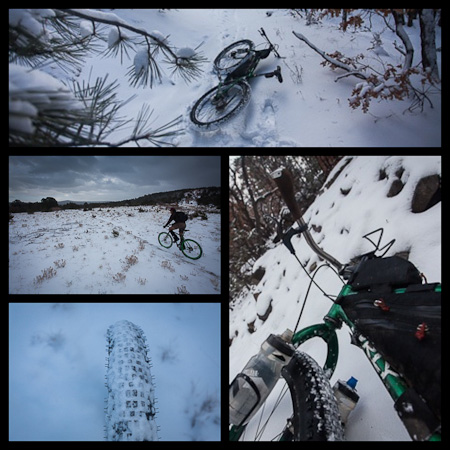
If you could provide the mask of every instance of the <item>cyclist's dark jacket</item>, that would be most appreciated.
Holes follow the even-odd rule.
[[[165,225],[164,227],[168,225],[172,220],[176,223],[185,223],[185,221],[178,217],[180,212],[174,211],[171,215],[169,219]]]

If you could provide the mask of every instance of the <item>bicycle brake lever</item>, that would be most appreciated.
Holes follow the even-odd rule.
[[[296,229],[292,227],[285,233],[284,234],[282,239],[284,244],[293,255],[295,255],[295,251],[292,244],[291,240],[294,235],[299,234],[307,230],[307,225],[305,224]]]

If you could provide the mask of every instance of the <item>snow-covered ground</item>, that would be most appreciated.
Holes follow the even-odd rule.
[[[357,80],[351,76],[335,82],[336,78],[345,72],[322,67],[323,58],[293,35],[293,31],[303,34],[318,47],[328,53],[339,51],[347,56],[365,55],[364,61],[383,71],[391,64],[395,66],[402,63],[404,57],[393,45],[399,45],[399,38],[388,29],[380,17],[366,17],[364,26],[371,24],[371,29],[365,28],[354,33],[350,26],[346,33],[338,29],[341,18],[324,18],[321,23],[306,26],[305,19],[295,18],[285,9],[272,10],[270,16],[267,9],[180,9],[161,12],[155,9],[116,9],[114,13],[134,26],[150,31],[158,30],[163,36],[170,35],[170,41],[174,46],[195,48],[203,42],[201,49],[209,61],[203,66],[205,71],[201,77],[188,85],[181,79],[171,77],[169,69],[162,64],[164,72],[162,83],[150,88],[133,88],[128,85],[126,73],[132,62],[125,59],[121,66],[119,59],[88,57],[78,80],[108,75],[110,80],[117,78],[120,85],[119,97],[124,100],[136,94],[136,98],[126,106],[125,114],[135,118],[143,103],[148,103],[155,111],[156,124],[162,125],[182,114],[185,133],[173,139],[173,143],[179,146],[237,147],[284,146],[306,147],[317,146],[441,146],[441,106],[440,93],[429,93],[433,108],[426,103],[424,112],[404,112],[411,104],[407,101],[374,101],[368,114],[349,108],[348,101]],[[222,49],[238,40],[251,39],[257,46],[265,42],[258,32],[262,26],[284,59],[278,60],[273,55],[262,61],[258,70],[268,72],[281,65],[284,83],[280,85],[276,79],[257,78],[251,82],[253,94],[249,106],[232,121],[215,132],[203,132],[192,128],[188,118],[190,109],[197,99],[218,83],[211,63]],[[413,65],[420,63],[420,28],[416,19],[412,28],[405,28],[416,49]],[[374,33],[380,33],[383,53],[378,46],[374,51]],[[440,28],[437,26],[437,47],[440,47]],[[441,55],[439,51],[438,56],[439,67]]]
[[[441,173],[441,158],[437,156],[359,156],[354,158],[329,188],[319,195],[303,216],[319,246],[343,263],[348,262],[353,257],[372,250],[371,245],[361,236],[380,227],[384,229],[383,242],[386,243],[395,238],[395,243],[389,251],[388,256],[404,251],[409,252],[409,258],[427,278],[428,282],[441,281],[441,202],[422,213],[411,213],[411,202],[417,182],[423,177]],[[230,383],[252,355],[257,353],[261,344],[271,333],[280,334],[287,328],[293,329],[301,309],[310,280],[283,244],[278,244],[264,254],[254,265],[254,270],[261,266],[265,268],[265,275],[258,285],[231,304],[229,337],[233,340],[230,349]],[[357,385],[360,401],[350,417],[346,430],[346,439],[350,441],[395,440],[410,440],[409,436],[394,409],[391,399],[368,360],[360,349],[350,344],[349,330],[344,326],[338,333],[340,348],[339,362],[331,381],[332,385],[339,379],[346,381],[352,376],[359,380]],[[321,322],[332,303],[314,285],[309,295],[300,323],[299,328]],[[335,295],[339,293],[342,283],[333,271],[322,269],[314,279],[327,293]],[[315,261],[320,265],[318,257],[308,246],[304,238],[294,237],[292,241],[298,257],[309,268]],[[325,344],[319,339],[313,339],[300,347],[323,364],[326,353]],[[386,196],[392,183],[399,175],[405,186],[398,195],[390,198]],[[265,322],[256,317],[265,313],[270,303],[273,309]],[[344,157],[329,176],[329,180],[349,157]],[[254,322],[254,333],[249,333],[248,324]],[[255,302],[255,293],[260,293]]]
[[[9,229],[9,293],[15,294],[217,294],[221,292],[221,231],[219,210],[204,207],[207,220],[199,216],[187,221],[186,237],[199,242],[203,250],[203,256],[197,260],[187,259],[175,245],[168,249],[161,247],[158,241],[158,236],[170,215],[165,207],[141,207],[145,212],[139,212],[139,207],[97,208],[91,211],[75,210],[15,214]],[[183,205],[183,209],[187,212],[203,207]]]
[[[107,348],[106,332],[109,326],[120,320],[128,320],[142,328],[146,337],[152,364],[151,372],[155,379],[155,395],[158,400],[156,422],[159,427],[158,438],[163,441],[220,440],[220,375],[221,371],[220,304],[216,303],[128,303],[9,303],[9,441],[102,441],[104,437],[106,387],[105,382]]]

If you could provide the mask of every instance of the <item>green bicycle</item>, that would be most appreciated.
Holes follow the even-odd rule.
[[[271,335],[262,345],[258,354],[251,358],[229,386],[229,439],[302,441],[307,440],[342,440],[344,433],[343,424],[358,400],[354,387],[357,380],[351,379],[345,385],[337,384],[332,388],[329,381],[337,365],[339,350],[336,331],[346,324],[352,332],[352,343],[363,350],[394,402],[394,406],[412,440],[441,441],[441,283],[423,283],[421,275],[412,263],[398,257],[384,257],[396,240],[381,246],[383,230],[379,229],[364,235],[376,248],[344,265],[318,247],[307,229],[294,195],[291,175],[283,168],[271,174],[299,227],[292,227],[285,233],[279,228],[280,238],[301,265],[291,241],[294,235],[303,234],[310,247],[334,268],[345,283],[336,299],[326,294],[314,281],[314,275],[310,276],[311,281],[329,297],[333,304],[321,323],[296,331],[300,316],[293,332],[289,330],[280,335]],[[304,342],[317,337],[321,338],[327,345],[326,360],[323,367],[299,348]],[[283,402],[290,393],[291,405]],[[282,387],[278,381],[282,378],[287,382]],[[378,241],[372,241],[372,235],[378,235]],[[420,323],[414,322],[420,316]]]
[[[275,46],[269,40],[263,28],[258,31],[268,41],[268,48],[261,50],[256,50],[253,42],[249,40],[242,40],[234,43],[224,49],[214,60],[214,68],[220,80],[218,85],[203,95],[194,105],[190,114],[191,121],[197,126],[204,129],[211,129],[231,119],[247,105],[251,97],[251,90],[249,80],[263,75],[267,78],[276,77],[281,84],[283,80],[280,65],[274,71],[267,73],[255,74],[256,69],[262,59],[266,58],[273,52],[280,58]]]
[[[180,238],[176,245],[186,257],[195,260],[199,259],[202,255],[203,251],[199,243],[194,240],[190,239],[186,239],[180,235]],[[171,236],[169,232],[161,232],[158,236],[158,240],[161,246],[168,249],[173,245],[174,241],[173,237]],[[184,233],[189,230],[185,229]]]

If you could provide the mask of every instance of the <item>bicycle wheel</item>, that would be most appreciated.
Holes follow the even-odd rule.
[[[310,355],[297,351],[290,362],[282,371],[282,376],[288,385],[279,382],[261,409],[245,428],[234,427],[230,434],[232,440],[240,439],[247,440],[313,441],[343,440],[343,432],[337,403],[328,379],[325,375],[323,370]]]
[[[109,327],[107,333],[107,351],[108,349],[106,384],[108,391],[108,395],[106,411],[106,440],[111,441],[150,441],[157,440],[157,427],[155,421],[156,410],[155,406],[154,389],[150,368],[150,361],[148,357],[145,337],[141,328],[126,320],[122,320]]]
[[[232,44],[224,49],[214,60],[214,67],[217,73],[224,75],[229,74],[242,64],[248,61],[252,54],[254,47],[254,43],[249,40],[242,40]]]
[[[286,427],[282,435],[282,440],[307,441],[343,440],[343,430],[340,418],[337,402],[328,379],[323,370],[311,356],[301,352],[296,352],[290,363],[283,369],[282,374],[288,384],[291,394],[294,413],[290,420],[291,426]]]
[[[194,260],[199,259],[202,255],[202,249],[200,245],[196,241],[189,239],[185,239],[182,245],[181,250],[184,255],[189,258]]]
[[[166,247],[164,248],[169,248],[172,246],[173,242],[173,240],[171,236],[168,232],[161,232],[158,236],[158,240],[161,246]]]
[[[190,116],[192,122],[196,125],[202,127],[208,127],[226,122],[234,116],[248,104],[251,96],[251,90],[250,85],[245,81],[242,80],[224,85],[217,86],[206,93],[197,101],[191,111]]]

